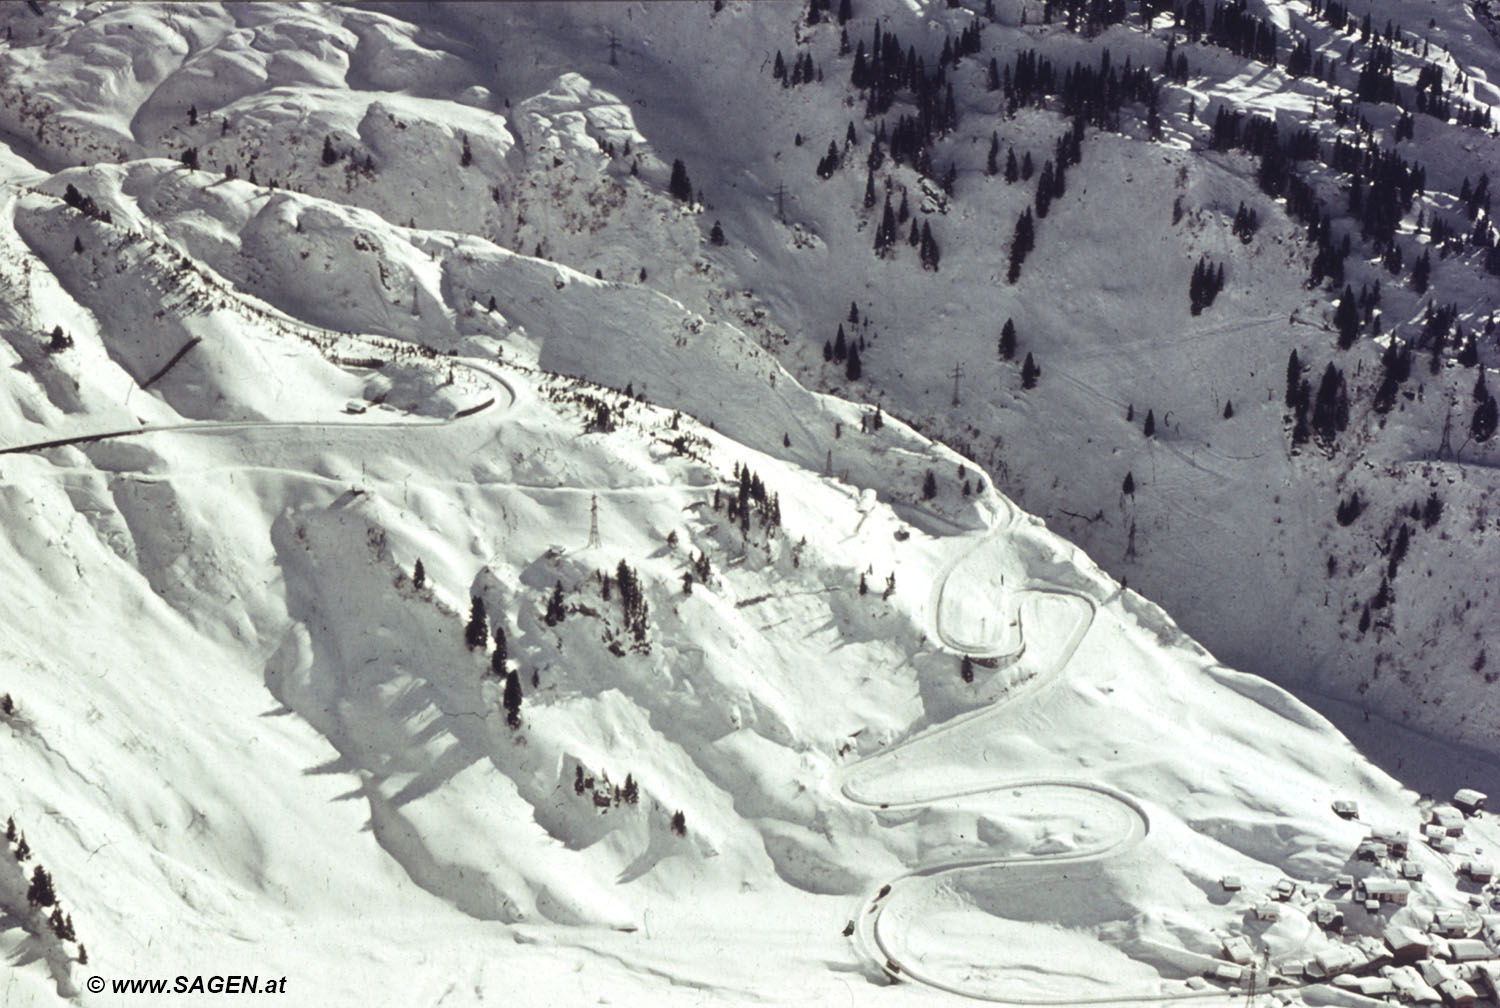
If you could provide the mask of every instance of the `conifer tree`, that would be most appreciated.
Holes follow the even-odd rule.
[[[50,907],[57,901],[51,877],[44,867],[38,864],[34,869],[27,895],[29,904],[34,907]]]
[[[679,836],[685,836],[686,832],[685,817],[683,811],[679,810],[672,815],[670,826],[673,832]]]
[[[1001,358],[1007,360],[1013,360],[1016,348],[1016,330],[1012,319],[1008,318],[1002,328],[998,346],[998,351]]]
[[[1419,295],[1426,293],[1429,284],[1430,270],[1430,254],[1427,250],[1414,262],[1411,274],[1411,288]]]
[[[877,255],[884,256],[888,255],[896,239],[896,223],[894,211],[891,206],[889,194],[887,194],[885,201],[881,224],[877,227],[874,239],[874,249]]]
[[[555,584],[553,591],[548,599],[544,615],[544,621],[549,627],[554,626],[564,621],[566,616],[563,588],[559,579]]]
[[[486,611],[482,600],[477,596],[471,596],[471,613],[465,629],[465,640],[467,645],[471,650],[484,647],[488,637],[488,632]]]
[[[681,202],[691,203],[693,190],[683,160],[675,159],[673,165],[668,189],[670,194]]]
[[[992,139],[987,158],[986,167],[986,175],[993,176],[999,173],[998,156],[999,145],[997,132],[992,132]]]
[[[920,258],[924,268],[935,272],[939,269],[940,257],[940,249],[933,237],[929,223],[924,220],[920,240]]]
[[[852,381],[860,379],[862,372],[862,366],[858,348],[857,346],[850,348],[846,364],[846,378]]]
[[[833,358],[834,362],[842,362],[846,359],[848,351],[848,345],[842,324],[840,324],[837,330],[837,334],[832,348]]]
[[[1297,353],[1295,349],[1290,352],[1286,372],[1286,381],[1285,404],[1288,408],[1297,406],[1299,385],[1301,381],[1301,365]]]
[[[936,497],[937,489],[935,475],[931,469],[926,471],[923,483],[922,492],[922,496],[924,500],[930,500]]]
[[[716,246],[723,246],[725,243],[725,235],[720,221],[715,220],[710,232],[710,242]]]
[[[863,205],[867,209],[871,209],[875,205],[876,199],[876,195],[873,177],[873,170],[868,170]]]
[[[974,678],[973,666],[971,657],[965,654],[962,658],[960,666],[960,675],[963,682],[968,683],[972,683]]]
[[[325,135],[325,140],[322,151],[321,159],[324,166],[328,166],[333,164],[339,160],[339,155],[332,142],[331,135]]]
[[[1023,389],[1028,390],[1034,388],[1042,370],[1034,361],[1032,354],[1028,352],[1022,366],[1021,376]]]
[[[1335,312],[1334,321],[1338,334],[1338,345],[1340,349],[1348,349],[1357,337],[1360,319],[1351,285],[1346,285]]]
[[[7,821],[5,836],[7,843],[14,843],[17,838],[17,832],[13,817],[12,815]]]
[[[1223,418],[1227,420],[1233,418],[1234,414],[1234,410],[1231,399],[1226,401],[1223,413]]]
[[[1133,496],[1135,491],[1135,484],[1132,473],[1128,471],[1122,485],[1122,494],[1128,496]]]
[[[425,569],[422,561],[419,557],[415,562],[412,577],[413,584],[416,589],[420,590],[425,587],[426,580]]]
[[[23,862],[30,858],[31,852],[27,841],[23,832],[19,835],[14,853],[15,860],[18,862]]]
[[[503,705],[506,712],[508,726],[514,729],[519,727],[521,722],[520,711],[522,700],[522,691],[517,671],[513,670],[506,675],[503,696]]]
[[[1019,170],[1013,146],[1008,151],[1004,172],[1005,181],[1009,184],[1015,183],[1019,177]]]
[[[1497,413],[1497,400],[1491,395],[1477,405],[1471,420],[1470,433],[1474,440],[1482,443],[1488,440],[1495,432],[1500,413]]]
[[[1034,227],[1031,208],[1027,208],[1018,219],[1011,244],[1009,258],[1008,281],[1013,284],[1019,279],[1022,264],[1034,245]]]

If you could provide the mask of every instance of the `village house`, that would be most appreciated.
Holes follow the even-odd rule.
[[[1407,905],[1411,890],[1407,883],[1399,880],[1381,877],[1369,877],[1356,882],[1356,898],[1367,901],[1374,901],[1380,903],[1389,903],[1399,906]]]
[[[1478,814],[1484,806],[1487,796],[1483,793],[1471,788],[1462,788],[1455,793],[1452,800],[1452,804],[1466,815],[1471,816]]]
[[[1475,991],[1468,983],[1456,978],[1452,978],[1441,983],[1437,988],[1445,1003],[1453,1008],[1473,1008],[1477,998]]]
[[[1465,860],[1460,867],[1460,871],[1474,881],[1482,884],[1491,882],[1495,876],[1495,868],[1493,863],[1473,860]]]
[[[1397,962],[1402,963],[1414,962],[1425,958],[1431,953],[1432,941],[1428,935],[1412,927],[1404,925],[1393,925],[1386,928],[1383,935],[1386,944]]]
[[[1441,827],[1449,837],[1461,836],[1465,826],[1465,818],[1463,813],[1453,806],[1449,805],[1441,805],[1433,808],[1429,815],[1429,821],[1433,824]]]

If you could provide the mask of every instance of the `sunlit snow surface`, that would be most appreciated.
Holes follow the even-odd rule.
[[[948,242],[940,275],[871,258],[853,170],[823,184],[807,165],[858,111],[771,84],[762,63],[796,43],[796,4],[349,7],[8,5],[0,54],[0,449],[128,430],[132,435],[0,455],[0,687],[17,705],[0,729],[0,817],[13,816],[33,852],[24,866],[0,856],[0,1005],[145,1004],[152,995],[90,994],[88,980],[231,974],[288,979],[286,1004],[960,1004],[967,996],[1060,1003],[1184,995],[1238,934],[1277,967],[1332,947],[1299,901],[1274,924],[1251,913],[1283,875],[1322,892],[1372,825],[1416,830],[1420,801],[1279,686],[1219,665],[1170,619],[998,491],[1027,479],[1025,504],[1084,515],[1066,525],[1112,565],[1139,519],[1143,587],[1172,594],[1265,671],[1338,625],[1292,626],[1281,570],[1327,554],[1306,499],[1273,510],[1244,486],[1277,495],[1286,474],[1277,401],[1261,402],[1285,358],[1281,318],[1300,310],[1316,331],[1289,222],[1268,210],[1262,245],[1236,252],[1213,215],[1251,190],[1237,161],[1196,157],[1175,127],[1160,146],[1100,136],[1068,199],[1136,172],[1156,200],[1057,205],[1037,254],[1068,297],[996,284],[993,252],[1026,195],[1014,188],[924,209]],[[1160,342],[1193,366],[1228,360],[1233,384],[1179,406],[1152,447],[1117,418],[1188,384],[1141,348]],[[1302,116],[1307,96],[1214,50],[1197,54],[1199,114],[1231,88],[1252,104]],[[1178,276],[1203,248],[1237,258],[1222,312],[1187,326]],[[861,37],[879,12],[924,50],[972,16],[939,4],[872,5],[855,4]],[[504,631],[524,701],[512,730],[490,654],[462,640],[473,598]],[[869,378],[850,385],[817,352],[852,298],[864,306]],[[964,458],[901,421],[942,432],[954,355],[968,360],[963,400],[988,435]],[[1461,734],[1495,709],[1470,668],[1475,637],[1453,631],[1434,652],[1455,670]],[[1010,313],[1045,365],[1037,397],[1019,397],[992,341]],[[89,960],[25,904],[34,865],[48,868]],[[1474,521],[1488,491],[1481,473],[1412,464],[1409,489],[1451,476],[1450,508]],[[728,517],[743,465],[780,501],[779,531]],[[1453,859],[1418,847],[1424,905],[1465,901]],[[644,642],[625,628],[616,573],[622,560],[639,574],[651,616]],[[1080,46],[1004,6],[988,40]],[[1184,164],[1194,246],[1158,222],[1126,244],[1116,234],[1166,216]],[[1217,543],[1254,541],[1272,524],[1290,531],[1247,575]],[[1061,126],[1056,115],[1025,109],[1008,128],[1040,153]],[[678,156],[714,205],[694,212],[663,192]],[[1478,38],[1451,32],[1477,95],[1491,95]],[[958,83],[967,123],[988,122],[986,91],[967,65]],[[1443,397],[1432,390],[1393,423],[1416,439]],[[1462,548],[1453,525],[1413,545],[1423,564]],[[1421,613],[1447,612],[1464,579],[1434,576]],[[1322,571],[1296,582],[1300,609],[1321,620]],[[1154,62],[1160,46],[1120,31],[1104,41]],[[827,28],[808,35],[823,67],[844,74]],[[63,205],[70,184],[111,215],[108,223]],[[1465,849],[1500,845],[1488,815],[1470,825]],[[1221,390],[1245,424],[1207,430]],[[1372,934],[1393,914],[1351,910],[1350,929]],[[568,615],[549,625],[543,605],[561,583]],[[703,237],[718,216],[732,240],[715,251]],[[1358,800],[1360,822],[1333,816],[1334,798]],[[181,995],[161,1003],[221,1005],[225,997]],[[629,774],[640,803],[612,800]],[[1489,295],[1463,281],[1466,312]],[[1101,319],[1132,318],[1119,340]],[[47,351],[54,325],[74,346]],[[1128,468],[1140,502],[1118,494]]]

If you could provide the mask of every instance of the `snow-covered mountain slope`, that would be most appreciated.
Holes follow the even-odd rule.
[[[847,25],[786,6],[464,5],[375,9],[175,7],[159,15],[60,5],[10,11],[0,120],[17,152],[48,168],[192,152],[203,169],[366,208],[394,223],[464,232],[610,280],[660,289],[704,317],[735,320],[811,387],[845,389],[844,365],[822,357],[854,302],[864,371],[852,391],[961,448],[1011,493],[1090,550],[1114,574],[1159,599],[1228,662],[1453,741],[1493,752],[1494,695],[1482,582],[1497,560],[1487,511],[1493,442],[1468,439],[1477,375],[1493,362],[1494,238],[1477,182],[1500,158],[1486,112],[1497,97],[1496,45],[1468,5],[1372,4],[1339,30],[1333,8],[1257,2],[1243,12],[1278,34],[1258,59],[1228,51],[1238,37],[1210,22],[1202,40],[1136,12],[1090,36],[1021,3],[978,6],[852,4]],[[1037,177],[1008,184],[1001,166],[1011,150],[1040,170],[1070,126],[1063,95],[1008,102],[1011,69],[1028,49],[1053,63],[1059,89],[1073,67],[1149,68],[1158,97],[1159,140],[1138,93],[1120,105],[1117,132],[1087,125],[1078,155],[1015,285],[1006,280],[1016,216],[1036,202]],[[900,117],[918,113],[908,78],[887,111],[866,115],[872,89],[850,85],[854,44],[870,48],[877,22],[935,74],[944,42],[983,28],[946,74],[957,122],[926,141],[927,178],[890,147]],[[1213,141],[1224,110],[1273,118],[1284,144],[1305,129],[1319,151],[1290,170],[1319,206],[1311,219],[1285,180],[1266,192],[1260,146]],[[1424,176],[1387,242],[1348,190],[1372,191],[1376,165],[1336,157],[1338,143],[1389,153]],[[1314,393],[1330,363],[1345,380],[1346,427],[1297,447],[1284,392],[1289,351]],[[1355,345],[1339,350],[1332,329],[1340,284],[1306,285],[1317,248],[1306,223],[1326,214],[1330,247],[1352,242],[1339,268],[1365,310]],[[926,271],[903,240],[888,259],[870,251],[886,191],[934,232],[942,263]],[[1420,353],[1386,413],[1374,407],[1392,337]],[[1190,312],[1188,278],[1200,256],[1225,269],[1224,291],[1200,315]],[[1427,305],[1454,307],[1437,373],[1427,371]],[[704,205],[685,215],[665,192],[672,160],[682,159]],[[1404,523],[1417,533],[1404,577],[1389,575],[1389,553]],[[1365,69],[1389,50],[1398,108]],[[885,129],[873,207],[863,198],[873,137]],[[1028,353],[1043,370],[1037,389],[1023,392],[1017,372]],[[789,83],[805,57],[813,79],[787,88],[771,72],[779,52]],[[1351,526],[1335,522],[1337,507],[1358,493],[1366,509]],[[1406,517],[1435,493],[1445,509],[1431,524]],[[1013,360],[995,352],[1006,319],[1019,333]],[[1293,50],[1305,40],[1310,67],[1290,74]],[[1259,220],[1247,235],[1234,227],[1241,204]],[[837,157],[825,181],[815,169],[832,142]],[[1006,88],[990,90],[989,61],[1005,70]],[[1425,252],[1431,281],[1412,279]],[[1170,35],[1176,72],[1162,75]],[[718,221],[726,243],[706,241]]]
[[[251,974],[295,1004],[924,1003],[966,997],[1063,1003],[1221,997],[1277,976],[1290,997],[1355,1004],[1385,981],[1369,941],[1448,909],[1493,959],[1500,943],[1482,864],[1500,841],[1490,813],[1464,818],[1373,767],[1330,723],[1274,684],[1220,664],[1159,609],[1016,505],[1097,477],[1087,413],[1051,412],[1054,389],[1104,396],[1133,360],[1125,346],[1085,367],[1104,315],[1172,272],[1156,257],[1118,255],[1106,296],[1085,293],[1098,265],[1052,241],[1069,218],[1108,246],[1111,217],[1075,205],[1084,167],[1044,222],[1021,287],[972,285],[943,221],[993,231],[1021,206],[1020,184],[986,204],[929,197],[945,251],[937,274],[870,257],[853,177],[786,180],[792,228],[766,202],[789,115],[828,116],[815,85],[772,91],[749,44],[686,65],[693,40],[793,37],[789,8],[692,7],[316,8],[51,5],[5,9],[0,315],[10,365],[0,382],[0,563],[11,589],[0,602],[0,781],[17,834],[0,861],[0,998],[5,1005],[142,1003],[112,982]],[[1041,359],[1042,381],[989,419],[1057,432],[985,458],[976,433],[959,438],[996,476],[891,414],[954,433],[920,406],[951,354],[1033,281],[1036,316],[1016,314],[1025,348],[1043,324],[1074,324]],[[1249,191],[1234,160],[1105,136],[1088,139],[1085,165],[1113,163],[1193,193]],[[1285,342],[1260,353],[1224,312],[1274,311],[1231,286],[1172,346],[1212,339],[1278,379]],[[868,377],[843,381],[804,349],[853,299]],[[1256,275],[1279,313],[1303,295],[1293,227],[1267,205],[1257,241],[1293,248]],[[1158,476],[1138,462],[1139,557],[1148,556],[1147,487],[1205,463],[1159,407]],[[1440,556],[1443,530],[1483,489],[1411,538],[1396,591],[1424,564],[1455,571],[1485,555]],[[1263,450],[1280,413],[1234,393],[1243,452]],[[717,102],[766,117],[740,135],[745,176],[726,132],[703,132]],[[1378,888],[1407,864],[1410,906],[1368,905],[1339,876]],[[699,213],[664,192],[680,156],[717,206]],[[1219,496],[1226,523],[1237,501],[1229,467],[1180,491]],[[1071,276],[1078,299],[1043,310],[1044,277]],[[1007,122],[1050,145],[1057,122],[1029,110]],[[1300,630],[1279,610],[1284,661],[1300,674]],[[1426,394],[1386,421],[1415,439]],[[1392,507],[1370,454],[1361,494]],[[1167,332],[1176,310],[1159,296],[1143,318]],[[1360,843],[1382,827],[1409,835],[1379,852]],[[1485,696],[1460,693],[1471,739]],[[1343,915],[1343,931],[1314,923],[1324,898]],[[901,9],[890,18],[945,20],[958,12]],[[1118,205],[1118,227],[1141,224],[1142,207]],[[218,1004],[224,995],[189,991],[173,1003]],[[732,239],[704,246],[711,213]],[[1483,474],[1443,462],[1461,488]],[[976,358],[960,391],[973,402]]]

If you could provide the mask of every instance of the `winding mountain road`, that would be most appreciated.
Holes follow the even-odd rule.
[[[1126,854],[1146,839],[1152,827],[1146,810],[1131,796],[1098,782],[1059,778],[1005,779],[959,787],[927,787],[921,775],[901,768],[914,746],[926,746],[956,732],[972,733],[1008,715],[1018,700],[1053,684],[1068,666],[1095,619],[1099,602],[1081,592],[1031,580],[1004,590],[1015,603],[1014,633],[1007,649],[997,654],[991,634],[944,625],[946,593],[974,590],[974,586],[954,583],[983,548],[1011,534],[1019,517],[1012,508],[1009,520],[997,523],[976,548],[964,550],[942,573],[933,591],[933,632],[936,639],[953,652],[982,658],[1019,659],[1025,648],[1025,609],[1062,600],[1077,614],[1054,658],[1011,691],[1003,701],[953,719],[845,768],[839,787],[844,801],[899,820],[903,811],[1029,814],[1033,820],[1055,818],[1075,825],[1074,842],[1024,851],[997,848],[940,856],[880,885],[862,900],[851,937],[861,952],[893,979],[901,977],[944,992],[990,1002],[1023,1005],[1070,1005],[1100,1003],[1151,1003],[1227,996],[1221,987],[1185,991],[1046,998],[997,992],[993,982],[985,986],[941,974],[903,953],[902,928],[910,923],[910,912],[888,913],[905,891],[940,880],[961,884],[963,876],[982,872],[991,891],[1037,884]],[[989,879],[994,873],[1004,873],[998,886]]]
[[[485,402],[457,412],[449,418],[423,420],[363,421],[308,420],[294,421],[250,420],[244,421],[194,421],[175,424],[160,424],[88,433],[0,448],[0,455],[39,452],[52,448],[92,443],[167,432],[214,433],[253,430],[398,430],[446,427],[486,413],[491,406],[499,406],[499,412],[508,411],[517,401],[517,391],[508,379],[482,362],[467,358],[450,358],[447,362],[480,375],[495,386],[497,394]]]

